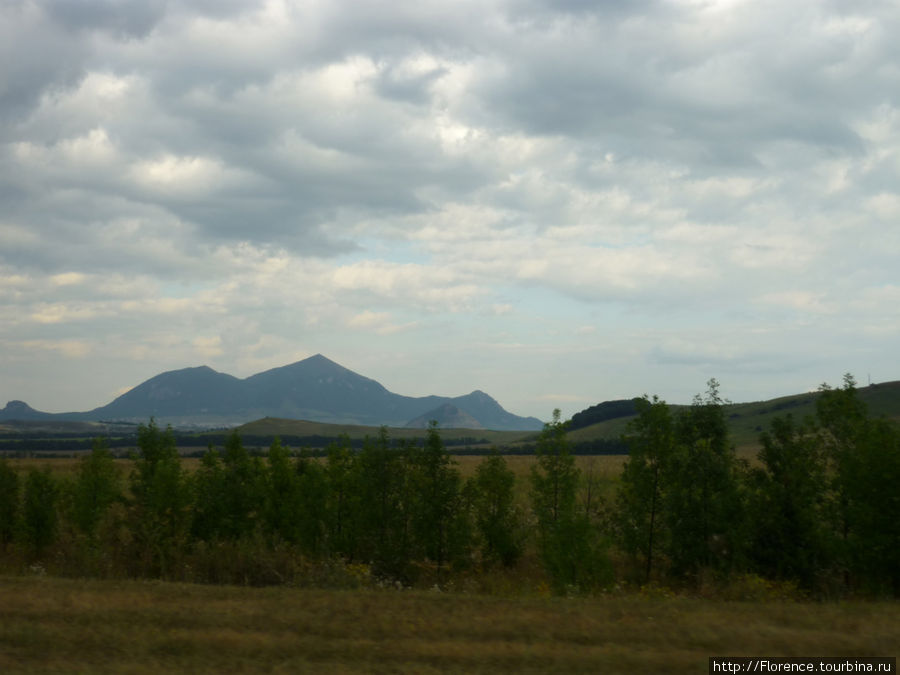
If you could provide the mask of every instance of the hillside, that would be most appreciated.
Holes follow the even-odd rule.
[[[781,397],[764,401],[726,404],[726,415],[729,421],[732,441],[738,448],[754,448],[759,446],[759,434],[768,428],[775,417],[790,414],[799,419],[815,414],[815,402],[819,392],[812,392]],[[900,421],[900,380],[858,388],[859,396],[873,416],[883,416]],[[614,439],[626,432],[629,421],[634,418],[634,414],[624,414],[571,431],[569,437],[574,442],[582,442],[600,439]],[[671,405],[673,411],[685,406]]]

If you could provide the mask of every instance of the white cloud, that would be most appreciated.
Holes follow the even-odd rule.
[[[207,337],[199,336],[192,339],[192,344],[197,354],[203,358],[219,357],[225,353],[222,347],[222,340],[220,336],[211,336]]]
[[[71,358],[97,377],[81,378],[99,399],[161,369],[189,365],[201,357],[223,371],[246,374],[318,353],[443,378],[428,387],[417,378],[396,381],[441,392],[491,374],[477,386],[541,414],[546,391],[585,392],[585,406],[612,394],[700,389],[710,366],[742,378],[748,396],[773,395],[854,367],[858,359],[895,363],[900,153],[899,9],[888,4],[847,7],[810,3],[695,2],[639,3],[293,3],[236,1],[224,3],[13,4],[0,9],[0,250],[0,393],[15,398],[50,389]]]
[[[365,311],[349,318],[346,323],[352,329],[367,331],[371,331],[380,335],[390,335],[413,328],[417,323],[411,322],[404,324],[399,324],[393,323],[391,315],[386,312],[377,312]]]

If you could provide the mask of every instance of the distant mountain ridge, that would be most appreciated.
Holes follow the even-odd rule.
[[[423,416],[443,416],[442,406],[451,405],[460,411],[457,421],[485,429],[526,431],[542,429],[543,423],[535,417],[521,417],[508,412],[490,396],[480,391],[457,397],[432,396],[410,397],[392,393],[376,381],[358,374],[318,354],[301,361],[268,370],[243,379],[202,366],[164,372],[145,381],[106,405],[87,412],[54,414],[37,411],[21,401],[11,401],[0,413],[0,420],[31,419],[146,421],[152,416],[162,424],[205,426],[241,424],[264,417],[275,417],[341,424],[405,426]]]

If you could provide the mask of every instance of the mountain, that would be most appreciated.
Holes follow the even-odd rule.
[[[108,420],[125,419],[138,421],[145,420],[152,416],[160,420],[176,417],[197,417],[227,415],[240,409],[242,404],[242,380],[227,374],[220,373],[206,366],[163,372],[135,387],[105,406],[97,408],[89,413],[81,413],[85,417]]]
[[[37,412],[21,401],[10,402],[0,413],[0,420],[51,418],[84,421],[93,420],[145,422],[152,416],[161,423],[182,426],[217,426],[238,424],[265,417],[300,419],[338,424],[402,426],[449,403],[459,410],[458,420],[477,428],[501,430],[539,430],[543,422],[533,417],[520,417],[506,411],[491,397],[479,390],[456,398],[436,396],[410,397],[392,393],[376,381],[358,374],[318,354],[299,362],[265,371],[242,379],[202,366],[164,372],[140,384],[106,405],[88,412],[52,414]]]
[[[53,414],[38,411],[30,407],[27,403],[17,400],[13,400],[8,402],[4,408],[0,412],[0,420],[38,420],[53,419]]]
[[[427,428],[432,421],[437,422],[439,427],[445,429],[481,429],[485,428],[474,417],[450,403],[445,403],[437,408],[411,421],[405,425],[408,428],[415,428],[422,429]]]

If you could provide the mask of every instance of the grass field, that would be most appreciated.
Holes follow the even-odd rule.
[[[301,420],[274,418],[265,418],[242,425],[236,429],[240,434],[250,436],[321,436],[336,438],[341,435],[345,435],[352,439],[360,439],[377,436],[380,428],[371,426],[341,425]],[[466,439],[474,440],[473,446],[477,447],[481,445],[488,447],[493,444],[507,445],[536,438],[538,431],[498,431],[479,429],[460,429],[448,428],[440,430],[442,437],[447,441]],[[388,429],[391,440],[423,439],[426,430],[419,428],[402,428],[392,427]]]
[[[181,673],[247,672],[498,673],[594,672],[615,673],[705,673],[709,655],[820,656],[895,656],[900,639],[900,603],[809,604],[785,602],[728,602],[681,598],[608,597],[599,599],[509,598],[421,591],[317,591],[286,588],[259,589],[146,582],[85,581],[31,577],[0,577],[0,672]]]

